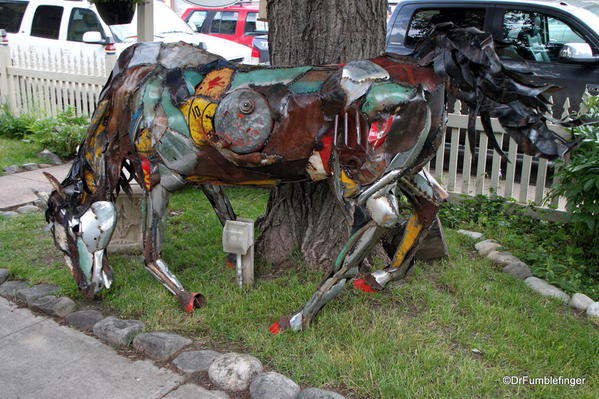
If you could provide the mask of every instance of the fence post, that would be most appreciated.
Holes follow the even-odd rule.
[[[0,104],[8,104],[9,95],[8,84],[8,67],[10,64],[10,50],[8,46],[8,41],[4,38],[6,38],[6,33],[3,28],[0,32]],[[9,108],[12,113],[16,110],[10,108],[11,104],[9,104]]]
[[[116,50],[113,45],[110,49],[108,46],[112,46],[108,44],[105,50],[105,74],[107,78],[109,77],[115,65],[116,61]]]

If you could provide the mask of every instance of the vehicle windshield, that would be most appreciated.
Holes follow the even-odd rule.
[[[194,34],[195,32],[178,16],[167,6],[164,3],[154,2],[154,34],[158,36],[169,33],[185,33]],[[137,37],[137,16],[135,16],[130,24],[112,25],[109,26],[115,38],[119,41],[125,42],[130,41],[135,41]]]

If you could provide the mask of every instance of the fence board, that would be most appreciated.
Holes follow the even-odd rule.
[[[528,204],[528,193],[530,181],[530,177],[532,165],[532,156],[527,155],[523,155],[522,170],[520,182],[519,202],[524,204]]]
[[[518,146],[515,140],[510,138],[509,142],[508,157],[509,162],[508,162],[506,170],[505,187],[504,196],[508,198],[513,198],[513,189],[515,174],[516,167],[517,149]]]
[[[488,139],[485,134],[480,134],[479,147],[477,155],[478,159],[477,165],[476,186],[476,195],[483,195],[484,191],[486,176],[486,159]]]

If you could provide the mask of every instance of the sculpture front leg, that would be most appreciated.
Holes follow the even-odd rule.
[[[153,187],[150,192],[146,194],[146,215],[143,234],[144,254],[145,269],[175,296],[176,295],[181,306],[185,311],[190,312],[195,308],[202,307],[206,303],[205,299],[202,294],[190,292],[186,290],[173,273],[169,270],[168,266],[161,256],[162,245],[166,226],[166,212],[170,193],[160,184]]]
[[[441,204],[447,197],[447,193],[428,172],[423,170],[416,175],[408,178],[403,178],[398,182],[402,192],[408,199],[413,209],[413,213],[409,218],[400,241],[389,266],[385,269],[366,274],[361,278],[354,281],[354,287],[366,292],[373,292],[382,290],[389,281],[397,280],[405,277],[412,265],[414,256],[421,242],[425,239],[428,232],[435,220]]]
[[[328,302],[340,293],[345,285],[347,280],[357,275],[359,265],[382,236],[386,229],[378,225],[375,222],[371,221],[353,233],[341,251],[332,270],[328,272],[320,286],[315,292],[307,303],[297,312],[289,316],[283,316],[270,327],[270,331],[274,334],[290,329],[294,331],[298,331],[307,329],[313,319],[324,306]]]

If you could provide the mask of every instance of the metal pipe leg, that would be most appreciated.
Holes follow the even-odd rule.
[[[375,222],[371,221],[354,233],[340,253],[333,270],[330,271],[314,294],[302,309],[290,316],[283,316],[270,327],[270,331],[275,334],[288,329],[295,331],[304,330],[308,328],[312,320],[322,308],[329,301],[339,294],[345,285],[347,279],[354,277],[358,272],[358,266],[364,259],[373,247],[380,239],[384,232],[385,228],[378,226]]]
[[[211,204],[214,211],[222,225],[224,226],[227,220],[236,220],[236,215],[232,206],[223,188],[224,187],[213,185],[200,185],[201,189]],[[237,256],[233,253],[228,253],[225,257],[225,265],[229,268],[235,268],[236,260]]]
[[[236,220],[236,215],[232,206],[224,190],[221,186],[211,185],[200,185],[201,189],[211,204],[219,220],[224,227],[226,220]]]
[[[169,270],[168,266],[161,257],[162,241],[163,243],[166,224],[166,212],[168,204],[169,192],[161,185],[156,185],[146,196],[146,214],[143,233],[145,269],[174,295],[177,297],[182,307],[185,311],[190,312],[195,308],[202,307],[205,303],[204,297],[200,294],[187,291],[173,273]]]

